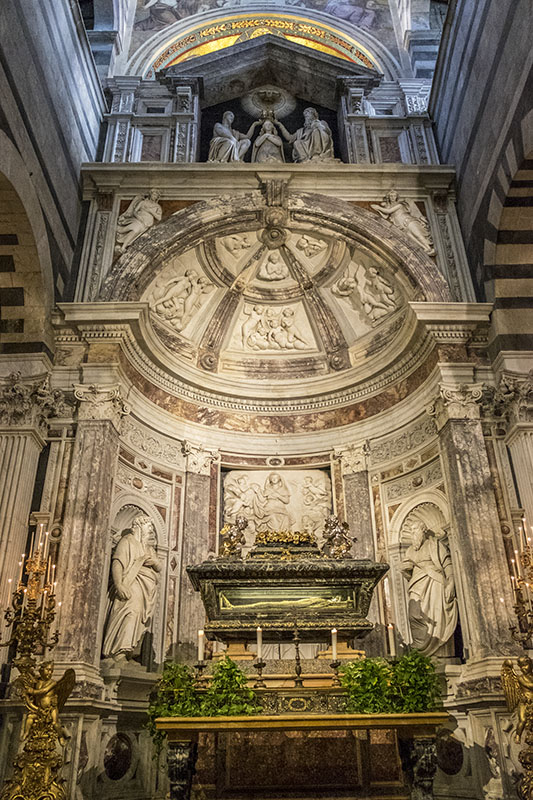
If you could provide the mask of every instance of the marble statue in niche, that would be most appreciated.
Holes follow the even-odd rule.
[[[267,119],[263,124],[256,139],[253,144],[251,161],[257,163],[283,163],[285,159],[283,147],[283,141],[277,132],[274,124],[271,120]]]
[[[356,264],[353,274],[348,267],[341,277],[331,287],[333,294],[348,300],[356,311],[362,310],[372,323],[376,323],[381,318],[395,310],[396,306],[394,295],[394,290],[390,283],[382,276],[377,268],[373,267],[366,269],[360,264]]]
[[[323,528],[332,508],[331,481],[325,470],[311,470],[271,471],[266,473],[259,470],[233,470],[228,473],[224,481],[224,523],[235,523],[238,517],[243,517],[249,522],[245,532],[248,548],[252,543],[256,532],[272,530],[307,530],[318,534]]]
[[[140,642],[144,633],[148,629],[154,610],[159,580],[160,566],[154,546],[155,534],[151,518],[144,514],[136,514],[129,528],[125,529],[112,554],[111,571],[111,587],[108,600],[108,608],[105,626],[102,653],[103,657],[123,660],[130,656]]]
[[[177,331],[181,331],[188,323],[201,306],[205,295],[212,291],[215,286],[203,276],[199,275],[195,269],[187,269],[184,273],[167,280],[161,278],[155,283],[150,300],[151,308],[156,315],[169,324]]]
[[[428,503],[420,506],[410,513],[404,522],[402,532],[410,534],[411,542],[406,551],[400,569],[408,581],[408,615],[414,647],[426,655],[432,655],[448,642],[456,628],[458,615],[454,576],[446,535],[438,520],[440,513],[436,506]],[[436,530],[432,530],[425,517],[431,517],[431,523]]]
[[[297,163],[312,161],[329,161],[335,159],[332,133],[326,121],[320,120],[316,109],[309,107],[304,110],[304,124],[292,135],[281,122],[276,121],[277,126],[286,140],[293,145],[292,152],[293,161]]]
[[[220,163],[237,162],[242,162],[251,145],[251,136],[256,127],[261,124],[259,120],[254,121],[245,135],[231,127],[234,121],[234,115],[231,111],[227,111],[223,114],[221,123],[216,123],[213,130],[213,138],[211,139],[208,156],[208,162]]]
[[[431,256],[436,255],[428,221],[422,214],[414,201],[401,199],[395,190],[391,189],[380,204],[371,204],[371,208],[375,210],[382,218],[389,220],[394,226],[403,230],[422,247],[425,252]]]
[[[306,350],[311,349],[311,345],[304,338],[296,325],[294,308],[288,307],[265,307],[259,304],[251,305],[246,304],[243,310],[247,319],[241,324],[241,341],[244,349],[257,352],[264,351],[275,351]]]
[[[289,270],[278,251],[274,251],[269,253],[267,257],[263,261],[260,266],[257,275],[258,279],[266,281],[275,281],[282,280],[289,277]]]
[[[119,253],[123,253],[136,239],[162,218],[162,208],[158,201],[160,197],[160,192],[154,188],[148,195],[137,195],[131,202],[125,212],[117,218],[116,249]]]
[[[248,234],[244,233],[245,234],[236,234],[230,235],[221,240],[223,246],[234,258],[238,258],[242,252],[250,248],[251,244],[248,239]]]
[[[309,258],[313,258],[325,250],[327,246],[325,242],[313,238],[305,234],[300,237],[296,243],[296,247],[301,251]]]

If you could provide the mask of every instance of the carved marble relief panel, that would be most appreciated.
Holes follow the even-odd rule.
[[[224,522],[234,522],[237,516],[243,516],[249,521],[246,533],[246,548],[251,546],[256,532],[266,530],[306,530],[319,534],[332,507],[331,478],[326,470],[231,470],[225,476],[223,482],[223,512]]]

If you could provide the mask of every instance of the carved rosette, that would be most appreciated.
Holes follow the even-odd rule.
[[[120,385],[109,386],[93,384],[87,385],[79,384],[74,386],[74,396],[79,401],[78,416],[78,421],[101,420],[110,420],[119,431],[122,418],[130,413],[130,409],[122,397]]]
[[[439,432],[450,419],[465,420],[474,420],[480,418],[480,406],[484,393],[484,388],[482,384],[451,384],[439,383],[439,394],[427,409],[428,416],[434,417]]]
[[[210,450],[194,445],[187,441],[182,442],[182,452],[186,459],[186,471],[201,475],[210,476],[211,465],[219,460],[219,454],[217,450]]]
[[[341,470],[343,476],[362,472],[368,469],[367,459],[370,452],[370,447],[368,441],[350,445],[345,448],[338,448],[334,450],[334,458],[340,462]]]
[[[22,379],[20,372],[13,372],[8,376],[6,384],[0,388],[0,425],[12,427],[29,427],[36,428],[43,437],[46,433],[48,420],[53,417],[59,417],[70,416],[71,410],[62,391],[57,389],[51,389],[48,375],[43,379],[26,381]]]

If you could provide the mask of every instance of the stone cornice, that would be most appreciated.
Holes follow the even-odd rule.
[[[162,199],[204,200],[227,192],[233,194],[258,189],[257,173],[265,172],[254,164],[242,163],[229,165],[201,163],[181,164],[140,162],[132,164],[90,163],[82,166],[85,200],[95,199],[98,192],[116,192],[127,197],[146,192],[148,187],[157,187],[162,193]],[[327,164],[273,164],[268,167],[268,173],[291,181],[291,191],[315,191],[319,180],[321,194],[330,194],[338,199],[351,200],[381,199],[384,190],[393,182],[397,190],[407,197],[418,198],[429,197],[436,190],[452,191],[456,171],[448,165],[423,166],[402,164]]]

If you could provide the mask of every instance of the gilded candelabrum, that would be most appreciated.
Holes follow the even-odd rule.
[[[525,772],[518,780],[517,791],[520,800],[533,800],[533,661],[525,654],[517,659],[517,671],[511,660],[505,660],[501,672],[501,680],[509,711],[517,711],[517,721],[515,731],[515,743],[526,743],[517,756]],[[525,518],[522,518],[522,525],[516,533],[514,543],[514,556],[511,560],[511,580],[517,624],[510,626],[512,637],[526,649],[530,647],[533,635],[533,554],[531,537],[527,536],[528,530]]]
[[[53,662],[44,660],[47,651],[55,647],[59,638],[58,630],[51,631],[57,613],[60,609],[56,594],[55,567],[48,556],[48,534],[42,532],[42,525],[39,535],[34,535],[29,557],[22,556],[19,574],[12,596],[11,607],[6,610],[5,617],[10,633],[8,641],[2,642],[2,646],[14,648],[15,656],[12,663],[19,673],[12,685],[14,690],[23,700],[26,712],[20,738],[21,747],[15,760],[12,777],[5,783],[0,795],[0,800],[62,800],[66,797],[66,783],[60,774],[63,764],[62,748],[69,735],[59,721],[59,714],[75,684],[75,671],[69,668],[58,682],[52,679]]]

